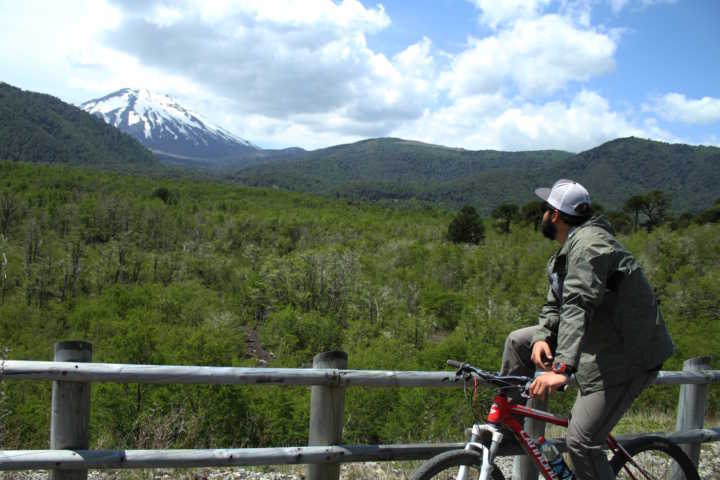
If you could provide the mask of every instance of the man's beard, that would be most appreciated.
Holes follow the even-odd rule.
[[[554,240],[556,235],[556,226],[552,223],[551,219],[546,219],[548,220],[543,219],[541,226],[541,231],[544,237],[548,238],[550,240]]]

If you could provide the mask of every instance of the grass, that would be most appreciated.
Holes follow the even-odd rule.
[[[675,430],[676,424],[676,417],[666,412],[656,412],[638,411],[630,410],[621,419],[612,432],[615,436],[647,434],[662,432],[670,432]],[[546,430],[546,437],[551,438],[556,438],[565,437],[565,428],[560,427],[553,425],[547,425]],[[706,417],[705,422],[705,427],[714,427],[720,425],[720,418],[714,417]]]

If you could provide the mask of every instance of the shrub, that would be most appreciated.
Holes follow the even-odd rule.
[[[454,243],[467,243],[478,244],[483,241],[484,235],[484,226],[481,219],[474,207],[466,204],[460,211],[456,217],[451,222],[448,228],[447,238]]]

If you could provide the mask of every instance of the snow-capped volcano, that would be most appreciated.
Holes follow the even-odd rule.
[[[144,89],[132,89],[126,88],[103,97],[85,102],[81,105],[82,109],[103,119],[108,123],[133,136],[154,152],[209,161],[236,156],[241,156],[260,151],[258,147],[214,124],[179,104],[176,100],[166,95],[154,93]]]

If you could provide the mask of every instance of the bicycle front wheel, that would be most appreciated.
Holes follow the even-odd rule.
[[[477,479],[483,462],[482,455],[476,451],[460,450],[452,450],[438,455],[428,460],[411,476],[411,480],[428,480],[432,479],[441,480],[445,480],[456,479],[461,466],[465,466],[468,468],[466,479]],[[492,465],[490,476],[490,480],[504,480],[504,476],[497,466]]]
[[[643,437],[624,446],[632,458],[632,462],[621,453],[615,455],[610,463],[617,479],[678,480],[699,480],[698,472],[688,456],[674,443],[663,437]]]

